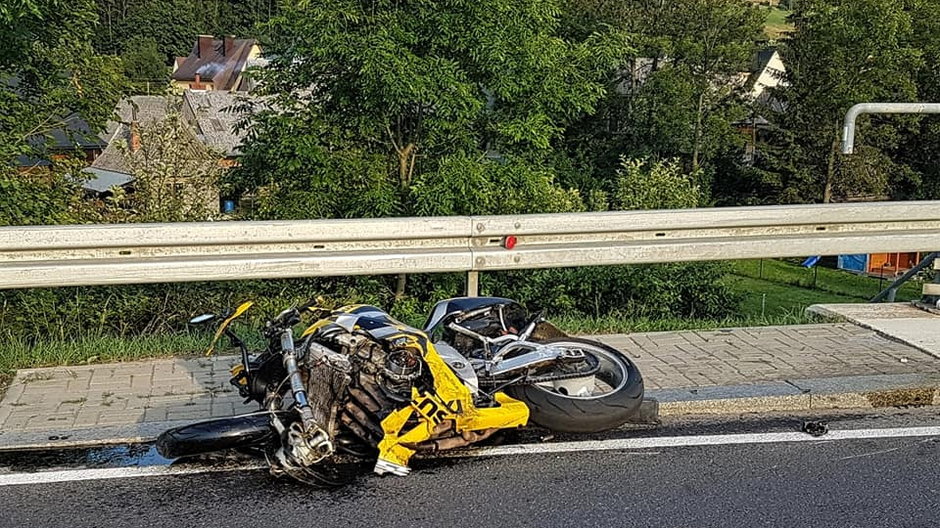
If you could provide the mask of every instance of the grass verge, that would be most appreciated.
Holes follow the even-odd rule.
[[[725,282],[743,298],[739,307],[742,317],[774,319],[780,317],[787,317],[793,314],[802,314],[808,306],[815,304],[830,304],[859,303],[864,301],[857,297],[845,296],[817,290],[813,290],[745,276],[732,275],[725,278]]]
[[[130,361],[149,358],[191,356],[196,355],[205,350],[208,340],[206,334],[185,334],[153,335],[135,337],[122,337],[100,336],[80,337],[70,341],[50,340],[33,344],[15,336],[6,336],[0,343],[0,387],[6,387],[16,369],[126,361]]]
[[[84,337],[68,341],[52,340],[31,344],[21,338],[10,336],[0,342],[0,391],[12,378],[13,372],[18,369],[66,365],[76,365],[128,361],[153,358],[197,356],[205,350],[210,338],[207,334],[195,333],[189,334],[149,335],[133,337],[112,337],[106,336]],[[582,316],[551,316],[551,320],[562,329],[573,334],[640,332],[714,328],[736,326],[757,326],[805,323],[800,314],[795,313],[778,313],[771,317],[749,316],[715,320],[659,319],[637,318],[615,315],[597,318]],[[236,353],[236,350],[219,350],[219,353]]]
[[[745,326],[768,326],[802,324],[808,322],[800,310],[790,312],[780,312],[765,316],[755,315],[744,315],[722,319],[686,319],[676,318],[658,319],[638,318],[616,315],[598,317],[568,316],[549,317],[551,321],[562,330],[572,334],[592,334],[700,330]]]
[[[635,314],[615,314],[599,317],[568,315],[550,315],[550,319],[560,328],[572,334],[588,334],[671,331],[733,327],[803,324],[809,322],[803,313],[809,305],[824,303],[861,303],[875,295],[887,282],[842,271],[820,268],[814,284],[813,272],[790,262],[775,260],[733,262],[733,274],[723,279],[743,297],[738,316],[717,320],[686,319],[676,318],[659,319],[639,317]],[[0,340],[0,395],[16,369],[63,365],[86,364],[136,360],[148,358],[196,356],[205,350],[210,338],[205,332],[152,335],[132,337],[88,336],[67,340],[56,338],[33,344],[20,337],[8,336]],[[917,299],[921,293],[921,283],[909,283],[899,291],[898,301]]]

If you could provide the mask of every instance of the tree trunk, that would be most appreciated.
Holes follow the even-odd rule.
[[[693,172],[698,170],[702,135],[703,110],[704,106],[705,92],[704,89],[700,94],[698,99],[697,114],[694,135],[692,163],[692,168]]]
[[[823,203],[831,203],[832,197],[834,175],[836,156],[840,141],[839,133],[837,131],[832,143],[829,155],[823,197]]]
[[[410,183],[411,176],[413,172],[416,150],[414,143],[410,143],[399,151],[398,150],[399,162],[399,171],[400,183],[402,190],[406,190]]]
[[[405,294],[407,279],[407,274],[398,274],[395,292],[394,300],[397,301],[401,300]]]
[[[402,192],[406,192],[410,184],[415,166],[417,149],[414,143],[410,143],[398,151],[399,161],[399,181]],[[394,298],[396,302],[400,300],[404,297],[407,283],[407,274],[398,274]]]

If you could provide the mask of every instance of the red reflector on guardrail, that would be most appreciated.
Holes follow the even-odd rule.
[[[504,237],[502,245],[505,249],[510,250],[516,246],[517,242],[517,237],[512,235]]]

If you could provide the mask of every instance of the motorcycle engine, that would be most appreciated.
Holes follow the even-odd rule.
[[[411,397],[411,389],[415,382],[421,374],[421,361],[411,350],[400,348],[385,354],[384,365],[377,378],[381,388],[391,395],[397,396],[402,401],[408,401]]]
[[[369,378],[390,398],[397,401],[411,401],[411,387],[422,374],[422,360],[411,350],[404,347],[396,347],[393,342],[388,352],[382,344],[366,336],[353,334],[343,331],[322,335],[321,340],[329,340],[333,348],[350,357],[359,372],[360,377],[364,376]]]

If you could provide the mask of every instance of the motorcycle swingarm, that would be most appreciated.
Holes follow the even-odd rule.
[[[490,376],[498,376],[518,370],[525,369],[540,364],[553,361],[571,361],[582,360],[586,358],[585,354],[582,351],[556,347],[549,345],[533,345],[536,347],[529,352],[505,359],[502,359],[494,363],[485,364],[484,368]]]

